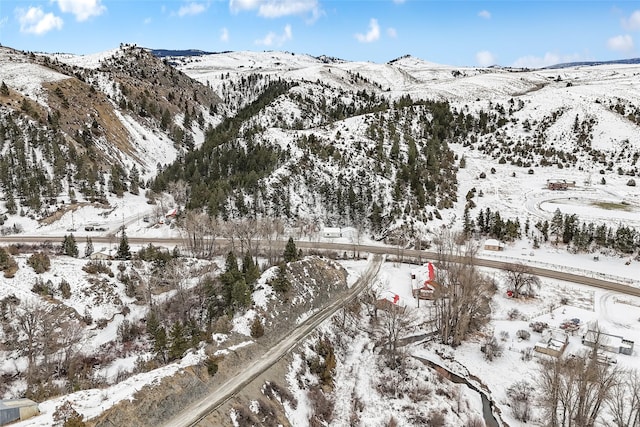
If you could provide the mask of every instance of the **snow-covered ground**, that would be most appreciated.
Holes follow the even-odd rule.
[[[334,88],[350,90],[359,88],[351,81],[356,72],[381,86],[392,99],[408,94],[415,98],[449,99],[454,107],[474,111],[490,108],[488,99],[505,104],[512,98],[523,102],[523,108],[513,114],[519,120],[541,121],[557,110],[564,114],[546,130],[546,141],[552,146],[571,152],[570,132],[574,118],[597,117],[591,146],[608,154],[626,168],[636,167],[622,152],[626,143],[637,152],[640,148],[638,125],[611,111],[605,101],[619,99],[633,104],[640,98],[639,67],[616,65],[524,72],[443,66],[408,57],[389,64],[325,62],[309,56],[275,52],[235,52],[188,59],[178,67],[194,78],[219,90],[224,72],[238,77],[258,72],[297,80],[322,81]],[[557,208],[564,214],[577,214],[581,221],[640,227],[640,186],[627,186],[628,177],[581,156],[575,167],[532,167],[533,175],[525,168],[500,163],[486,154],[455,144],[450,147],[466,160],[466,167],[458,172],[458,201],[453,210],[443,211],[443,221],[434,221],[433,232],[447,223],[459,228],[467,192],[475,187],[477,210],[488,208],[506,218],[518,217],[521,223],[550,220]],[[579,318],[583,327],[596,319],[603,330],[640,343],[640,299],[545,279],[537,300],[517,301],[506,298],[500,272],[487,270],[502,286],[493,302],[494,317],[489,328],[497,335],[504,331],[506,352],[490,364],[481,355],[478,342],[470,341],[453,351],[445,349],[459,364],[448,366],[464,375],[473,374],[486,384],[498,405],[505,404],[505,391],[515,378],[534,379],[537,367],[536,361],[522,361],[520,350],[531,347],[539,337],[534,333],[529,341],[518,341],[515,333],[534,319],[556,326],[566,319]],[[181,234],[163,216],[176,205],[169,197],[149,206],[145,197],[126,194],[123,198],[109,197],[109,208],[83,204],[50,224],[40,223],[26,216],[11,216],[5,225],[19,225],[26,235],[39,235],[44,240],[74,232],[82,255],[85,236],[102,236],[105,232],[85,231],[85,226],[97,226],[113,234],[124,226],[129,237],[176,238]],[[528,264],[614,280],[638,287],[638,260],[606,253],[570,254],[564,248],[546,244],[534,250],[532,240],[524,238],[507,245],[503,252],[480,251],[479,256],[503,260],[520,260]],[[52,410],[65,400],[71,400],[78,411],[86,417],[92,417],[148,384],[200,360],[201,350],[176,363],[101,390],[88,390],[41,403],[44,415],[21,425],[50,425]],[[28,63],[21,55],[0,47],[0,62],[12,55],[11,65],[0,68],[0,80],[34,100],[42,101],[42,85],[68,76]],[[169,163],[178,154],[164,137],[120,114],[139,154],[144,156],[144,179],[154,176],[156,163]],[[337,412],[346,413],[353,396],[343,394],[375,375],[373,363],[369,360],[372,350],[364,339],[352,342],[352,351],[345,362],[349,370],[336,389]],[[379,276],[378,291],[395,294],[408,309],[417,313],[426,310],[411,296],[410,265],[386,263]],[[118,324],[123,318],[118,303],[90,304],[92,317],[114,319],[107,328],[87,335],[86,342],[91,349],[115,338]],[[20,270],[12,281],[2,281],[0,299],[12,293],[24,300],[36,298],[30,290],[36,276],[26,265],[26,256],[18,256]],[[85,261],[64,258],[55,262],[48,276],[69,281],[74,294],[88,286],[77,273]],[[360,138],[366,126],[364,117],[352,117],[323,132],[337,145],[348,145],[347,132]],[[287,231],[302,239],[353,244],[381,244],[347,228],[342,238],[330,239],[300,234],[293,227]],[[50,57],[81,67],[95,68],[116,50],[84,57],[59,54]],[[117,360],[99,374],[112,377],[134,365],[135,358]],[[293,132],[269,128],[264,136],[286,148]],[[262,308],[273,295],[264,276],[253,299]],[[234,320],[234,331],[248,336],[254,310]],[[415,355],[446,364],[435,354],[436,345],[412,346]],[[566,191],[551,191],[546,188],[547,179],[573,181],[577,186]],[[365,266],[363,261],[343,262],[352,283]],[[637,349],[632,356],[617,356],[619,366],[633,367],[640,366]],[[82,315],[89,302],[74,297],[66,303]],[[579,332],[570,337],[568,352],[583,350]],[[296,411],[290,411],[291,420],[303,422],[309,409],[302,406]],[[95,244],[95,251],[114,252],[119,240],[115,236],[111,245]],[[293,102],[278,104],[285,116],[295,113]],[[516,307],[522,314],[522,320],[507,320],[507,313]],[[371,423],[382,422],[383,414],[371,412],[366,415]],[[14,361],[0,362],[0,372],[6,372]],[[128,316],[134,320],[145,314],[135,308]],[[569,295],[570,305],[560,306],[560,296]],[[504,408],[503,413],[510,425],[518,425]],[[513,131],[513,136],[530,137],[527,132]],[[205,137],[197,130],[196,145]],[[608,202],[617,209],[606,209],[601,202]],[[338,129],[345,134],[340,142],[336,136]],[[374,408],[381,402],[367,401]],[[216,337],[222,345],[226,336]],[[239,345],[252,345],[250,340]]]

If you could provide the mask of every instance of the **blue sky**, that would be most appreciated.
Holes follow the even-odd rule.
[[[499,65],[535,67],[581,60],[608,60],[640,56],[640,2],[625,0],[615,2],[603,0],[570,1],[558,0],[539,1],[523,0],[482,1],[472,0],[166,0],[0,0],[0,44],[22,50],[48,52],[93,53],[117,47],[121,43],[134,43],[149,48],[198,49],[209,51],[278,50],[315,55],[325,54],[349,60],[383,62],[408,54],[433,62],[454,65]]]

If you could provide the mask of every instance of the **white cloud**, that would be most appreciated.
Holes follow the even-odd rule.
[[[628,35],[620,35],[613,37],[609,38],[607,42],[607,47],[611,50],[623,52],[631,52],[634,48],[634,42],[632,36]]]
[[[20,32],[41,35],[55,29],[60,30],[63,26],[63,20],[52,13],[44,13],[40,7],[31,7],[27,10],[21,9],[16,9],[17,18],[20,24]]]
[[[486,10],[481,10],[483,11],[478,12],[478,16],[485,19],[491,19],[491,15],[492,16],[490,12]]]
[[[230,10],[234,13],[245,11],[257,10],[259,16],[267,18],[276,18],[285,16],[310,14],[312,22],[324,14],[317,0],[230,0],[229,3]]]
[[[152,22],[152,18],[150,17],[148,17],[144,19],[143,22],[146,25],[150,24]]]
[[[182,6],[181,6],[177,13],[181,17],[188,16],[192,16],[200,14],[206,11],[209,5],[202,3],[195,2],[191,2]]]
[[[107,9],[103,4],[102,6],[101,0],[53,0],[56,1],[61,11],[65,13],[71,13],[76,16],[76,20],[82,22],[92,17],[101,15]]]
[[[395,28],[389,27],[386,32],[387,32],[387,35],[391,38],[396,38],[397,36],[397,32]]]
[[[481,67],[486,67],[497,64],[496,63],[496,59],[495,55],[490,52],[485,50],[486,51],[481,51],[477,52],[475,56],[477,64]]]
[[[229,32],[227,28],[222,28],[220,32],[220,41],[225,42],[225,43],[229,41]]]
[[[357,40],[363,43],[369,43],[378,40],[380,37],[380,28],[378,23],[375,18],[371,18],[369,25],[369,31],[365,34],[358,33],[355,36]]]
[[[401,4],[405,3],[406,0],[393,0],[393,3],[397,4]]]
[[[640,10],[636,10],[631,14],[629,18],[623,18],[622,21],[622,27],[629,31],[636,31],[640,30]]]
[[[589,59],[580,54],[562,55],[550,52],[546,52],[543,58],[532,55],[524,56],[517,59],[512,65],[514,68],[541,68],[553,65],[564,63],[574,62]]]
[[[0,29],[1,29],[6,25],[8,21],[8,17],[4,16],[6,17],[1,18],[0,21]]]
[[[255,41],[256,44],[266,46],[280,46],[289,40],[293,38],[291,27],[290,25],[286,25],[282,34],[279,35],[273,32],[270,32],[263,38]]]

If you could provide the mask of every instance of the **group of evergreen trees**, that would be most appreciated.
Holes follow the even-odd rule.
[[[603,248],[609,248],[617,251],[622,254],[631,254],[640,249],[640,233],[632,227],[621,225],[617,227],[611,227],[604,223],[596,224],[592,222],[588,223],[581,221],[577,214],[564,214],[557,208],[551,221],[537,222],[536,227],[541,233],[544,241],[550,240],[556,244],[561,243],[570,245],[577,251],[587,251],[594,245]]]
[[[484,210],[480,210],[475,220],[470,218],[470,210],[466,208],[463,220],[464,231],[467,236],[481,235],[504,241],[511,241],[521,238],[523,234],[532,236],[534,240],[534,245],[537,246],[541,240],[545,242],[550,241],[555,244],[561,243],[568,245],[578,252],[585,252],[596,246],[602,248],[610,248],[622,254],[632,254],[640,249],[640,233],[634,228],[624,225],[613,227],[603,223],[598,224],[591,222],[587,223],[580,220],[577,214],[564,214],[557,208],[551,221],[538,221],[532,230],[528,219],[522,227],[519,218],[503,220],[498,212],[493,212],[489,207]]]

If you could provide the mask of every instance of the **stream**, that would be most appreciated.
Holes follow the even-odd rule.
[[[484,391],[480,389],[468,380],[452,372],[448,369],[429,360],[416,356],[411,356],[413,357],[427,366],[433,368],[438,368],[447,372],[451,381],[458,384],[463,384],[480,395],[482,401],[483,413],[483,417],[486,427],[500,427],[504,423],[498,422],[499,416],[496,419],[496,415],[493,412],[494,403],[489,398]]]

